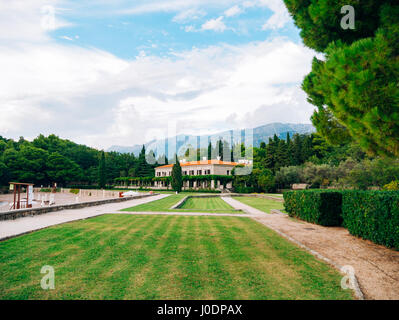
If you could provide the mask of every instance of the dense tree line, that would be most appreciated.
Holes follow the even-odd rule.
[[[344,142],[339,145],[330,145],[319,133],[308,135],[294,135],[283,140],[275,136],[269,140],[268,144],[262,143],[260,148],[254,148],[253,157],[254,162],[252,174],[245,176],[235,176],[234,185],[238,192],[273,192],[280,189],[290,189],[294,183],[306,183],[312,188],[343,188],[366,189],[374,187],[382,188],[386,185],[399,180],[399,160],[395,158],[372,156],[365,153],[359,145],[352,143]],[[390,188],[398,183],[393,183]]]
[[[146,161],[146,152],[144,146],[138,158],[134,154],[113,152],[104,152],[60,138],[54,135],[45,136],[40,135],[30,143],[22,137],[17,141],[0,137],[0,185],[6,185],[11,181],[29,182],[38,185],[48,185],[56,182],[59,186],[76,185],[105,185],[113,182],[115,178],[123,176],[143,177],[153,175],[153,166]]]

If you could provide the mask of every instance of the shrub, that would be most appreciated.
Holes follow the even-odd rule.
[[[80,190],[78,189],[71,189],[69,192],[76,195],[77,194],[79,194]]]
[[[234,191],[237,193],[252,193],[256,190],[252,187],[247,187],[239,185],[234,187]]]
[[[296,217],[303,220],[325,226],[340,226],[342,223],[341,211],[342,201],[342,194],[339,192],[318,190],[316,191],[309,190],[295,191],[284,192],[284,207],[291,217]]]
[[[385,185],[383,189],[386,191],[399,191],[399,180],[397,181],[393,181],[390,183]]]
[[[391,191],[343,191],[343,198],[342,213],[344,225],[352,235],[358,236],[388,247],[399,248],[399,192]]]

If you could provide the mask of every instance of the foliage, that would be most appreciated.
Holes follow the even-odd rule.
[[[393,181],[388,184],[385,185],[383,189],[386,191],[399,191],[399,180],[395,180],[397,181]]]
[[[383,0],[379,1],[365,0],[360,2],[356,0],[333,0],[319,1],[285,0],[287,7],[301,31],[301,35],[306,45],[324,53],[326,57],[322,60],[315,58],[312,67],[312,71],[303,81],[303,89],[308,95],[308,100],[318,108],[312,117],[312,121],[318,132],[331,143],[340,143],[353,140],[369,153],[384,156],[399,156],[399,89],[397,85],[399,77],[399,7],[395,0]],[[356,13],[356,30],[343,30],[340,25],[340,8],[344,5],[353,5]]]
[[[358,236],[386,246],[399,249],[399,192],[393,191],[343,191],[343,197],[342,214],[345,226],[352,235]]]
[[[325,226],[340,226],[342,223],[341,211],[342,203],[342,195],[340,192],[324,191],[312,191],[306,190],[304,191],[290,191],[284,193],[284,201],[285,208],[291,217],[296,217],[303,220]]]
[[[10,180],[25,182],[30,182],[39,185],[49,185],[55,182],[65,186],[74,184],[81,185],[93,185],[99,183],[99,166],[101,162],[101,151],[60,138],[54,135],[45,136],[40,134],[37,138],[30,142],[21,137],[18,141],[4,138],[0,136],[0,185],[7,185]],[[153,169],[154,165],[147,164],[144,171],[139,169],[139,160],[132,154],[123,154],[115,152],[104,152],[105,164],[104,174],[106,183],[112,182],[115,178],[128,175],[135,176],[136,172],[142,176],[146,174],[153,177]]]
[[[70,189],[70,191],[69,192],[76,195],[77,194],[79,194],[80,190],[78,189]]]
[[[171,179],[171,185],[174,191],[179,192],[181,192],[183,185],[182,173],[182,169],[179,161],[176,155],[175,162],[175,163],[172,168]]]
[[[99,162],[99,179],[98,183],[100,188],[105,188],[106,184],[106,171],[105,154],[103,150],[101,153],[101,156]]]

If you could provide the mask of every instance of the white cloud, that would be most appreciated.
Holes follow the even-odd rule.
[[[263,30],[271,29],[274,30],[283,28],[285,25],[291,21],[288,11],[285,5],[282,0],[258,0],[260,6],[265,6],[269,8],[273,13],[273,14],[266,22],[262,27]]]
[[[224,13],[226,17],[232,17],[238,15],[243,12],[241,8],[237,5],[234,6],[225,11]]]
[[[73,45],[56,44],[40,26],[41,5],[47,1],[38,0],[35,7],[28,1],[10,1],[13,5],[11,12],[20,12],[26,20],[9,19],[5,24],[0,18],[0,26],[7,27],[0,30],[0,135],[17,138],[21,135],[31,139],[41,133],[54,133],[78,142],[102,148],[115,144],[130,145],[146,142],[150,130],[164,130],[172,120],[178,122],[180,133],[201,134],[210,130],[214,132],[241,126],[252,126],[274,121],[289,122],[308,122],[313,108],[307,101],[299,86],[303,76],[309,72],[314,52],[287,39],[276,39],[236,46],[224,45],[173,53],[173,57],[150,56],[144,52],[133,60],[124,60],[106,52],[92,48],[83,48]],[[204,30],[225,31],[226,27],[222,16],[203,25]],[[18,30],[11,38],[4,30],[13,30]],[[23,4],[29,7],[30,12],[23,14]],[[5,8],[4,2],[0,2],[0,12]],[[0,16],[8,18],[6,13],[0,13]]]
[[[201,28],[203,30],[212,30],[218,32],[224,32],[227,28],[223,21],[224,16],[217,17],[219,18],[209,20],[204,23]]]
[[[193,8],[181,12],[175,16],[172,20],[174,22],[181,23],[185,23],[202,18],[203,17],[206,15],[206,11]]]
[[[14,42],[19,41],[27,41],[31,42],[40,41],[45,41],[49,40],[48,34],[45,32],[65,27],[72,25],[71,24],[61,19],[58,14],[62,9],[56,6],[61,3],[61,0],[55,0],[51,2],[51,7],[48,0],[38,0],[30,1],[18,0],[8,1],[2,0],[0,3],[0,41],[10,41]]]
[[[101,51],[52,44],[47,46],[27,46],[24,50],[0,48],[0,89],[0,108],[2,116],[0,122],[0,134],[15,137],[22,135],[32,138],[40,133],[55,133],[79,142],[103,148],[114,144],[131,145],[145,142],[146,131],[166,128],[169,120],[174,119],[179,125],[179,132],[199,134],[208,130],[219,131],[242,125],[251,126],[274,121],[289,122],[308,122],[313,109],[307,102],[300,88],[300,83],[304,75],[309,72],[314,52],[283,38],[240,46],[217,46],[177,53],[174,58],[164,58],[152,56],[141,56],[132,61],[125,61]]]

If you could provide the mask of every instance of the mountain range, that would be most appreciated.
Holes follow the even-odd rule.
[[[216,134],[199,136],[187,135],[182,134],[177,136],[164,139],[159,139],[150,141],[144,144],[147,151],[154,150],[157,155],[165,154],[165,150],[186,150],[190,145],[195,147],[199,145],[203,148],[208,146],[209,141],[212,141],[215,146],[216,141],[222,138],[230,143],[240,143],[246,136],[250,135],[251,141],[253,138],[253,145],[258,148],[262,141],[267,143],[269,139],[276,134],[281,139],[285,139],[288,133],[292,136],[297,133],[300,134],[306,134],[314,132],[315,128],[310,124],[271,123],[251,129],[245,129],[224,131]],[[113,151],[123,153],[131,153],[138,155],[142,149],[142,145],[126,146],[121,146],[115,145],[110,147],[107,151]]]

